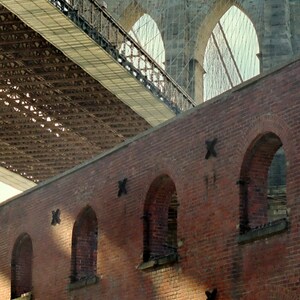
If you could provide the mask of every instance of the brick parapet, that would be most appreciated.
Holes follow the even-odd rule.
[[[20,235],[25,232],[31,236],[33,248],[33,294],[36,299],[92,299],[99,297],[106,299],[205,299],[205,291],[217,287],[219,299],[258,299],[270,289],[276,299],[296,299],[294,295],[300,291],[298,264],[300,211],[298,203],[300,192],[299,183],[300,143],[299,102],[300,64],[298,60],[276,71],[202,105],[169,122],[134,139],[118,148],[39,186],[0,206],[0,218],[2,222],[0,230],[0,288],[3,299],[10,299],[10,265],[13,246]],[[237,240],[239,233],[239,189],[236,184],[246,150],[256,136],[267,131],[272,131],[281,138],[287,157],[287,205],[290,210],[289,230],[268,238],[240,245]],[[169,266],[143,271],[136,268],[142,262],[143,246],[143,225],[141,219],[148,190],[155,178],[163,174],[169,175],[175,183],[179,203],[178,214],[178,246],[179,262]],[[77,216],[89,204],[98,216],[98,243],[97,274],[99,282],[79,289],[68,291],[71,272],[71,252],[72,230]],[[205,141],[217,138],[215,149],[217,156],[205,160],[206,150]],[[51,215],[58,207],[61,211],[61,224],[51,227]],[[127,194],[118,197],[118,181],[127,178]]]

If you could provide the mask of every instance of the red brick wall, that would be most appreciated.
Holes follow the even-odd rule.
[[[204,104],[168,123],[103,156],[25,194],[0,206],[0,282],[1,300],[10,299],[11,258],[14,244],[19,235],[25,231],[31,236],[33,248],[33,292],[36,299],[91,299],[206,299],[205,290],[218,288],[218,299],[298,299],[300,292],[300,174],[299,170],[300,158],[300,62],[295,62],[287,67],[248,85]],[[268,132],[276,134],[282,142],[287,160],[287,205],[289,212],[289,229],[273,236],[243,244],[238,244],[240,215],[240,192],[237,184],[247,149],[257,137]],[[179,262],[162,268],[142,270],[136,269],[143,260],[143,218],[147,194],[156,177],[167,174],[175,184],[178,200],[177,234]],[[92,206],[98,221],[98,240],[97,271],[99,282],[81,289],[68,291],[71,269],[72,230],[78,214],[88,205]],[[206,151],[205,140],[218,139],[215,149],[218,155],[205,160]],[[61,224],[51,227],[51,211],[61,209]],[[126,194],[118,198],[118,181],[128,177]]]

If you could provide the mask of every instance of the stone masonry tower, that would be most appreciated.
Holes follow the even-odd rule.
[[[213,0],[139,0],[110,0],[108,4],[108,11],[129,31],[133,24],[145,13],[149,14],[155,21],[161,33],[166,53],[165,67],[168,73],[185,89],[190,93],[198,103],[203,102],[203,75],[205,71],[203,67],[204,54],[207,43],[213,29],[218,21],[231,6],[235,5],[243,11],[251,20],[256,30],[260,49],[258,54],[261,63],[260,67],[261,71],[266,71],[284,62],[300,52],[300,1],[296,0]]]

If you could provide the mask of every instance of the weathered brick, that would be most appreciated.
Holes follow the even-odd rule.
[[[299,96],[300,92],[300,61],[298,60],[281,69],[246,84],[197,107],[168,122],[129,141],[112,151],[106,153],[0,205],[0,217],[2,221],[0,229],[0,282],[1,300],[11,299],[11,264],[14,246],[21,234],[26,233],[31,237],[33,251],[32,268],[33,299],[179,299],[206,299],[205,290],[218,289],[218,299],[298,299],[300,291],[299,270],[300,261],[299,248],[300,209],[298,204],[300,197],[300,148]],[[240,216],[240,189],[236,182],[240,177],[246,153],[257,137],[268,132],[275,134],[283,144],[287,163],[287,180],[286,199],[289,212],[289,226],[287,230],[271,236],[243,244],[238,243]],[[149,203],[155,218],[166,217],[166,205],[158,196],[154,202],[145,202],[153,184],[160,175],[168,175],[174,184],[179,205],[177,209],[177,237],[179,262],[141,270],[137,268],[143,261],[144,229],[142,217]],[[97,279],[91,278],[81,288],[69,290],[71,271],[72,235],[75,222],[82,211],[88,205],[94,210],[98,224]],[[206,151],[205,140],[218,139],[215,148],[217,156],[205,159]],[[127,193],[118,198],[118,181],[127,178]],[[52,211],[61,210],[61,223],[51,227]]]

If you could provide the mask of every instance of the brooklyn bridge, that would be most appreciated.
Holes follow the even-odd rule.
[[[299,248],[300,192],[299,188],[300,148],[299,98],[300,74],[300,2],[296,0],[109,0],[0,0],[0,269],[0,299],[86,300],[103,299],[132,300],[185,300],[189,299],[216,300],[299,300]]]

